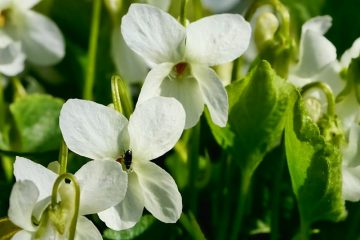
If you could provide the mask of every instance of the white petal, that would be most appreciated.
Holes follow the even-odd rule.
[[[64,57],[65,53],[64,39],[61,32],[55,24],[47,17],[30,10],[24,10],[20,17],[22,17],[16,29],[12,31],[18,30],[15,34],[19,40],[21,40],[23,48],[28,60],[32,63],[45,66],[52,65],[57,63]]]
[[[128,47],[125,42],[121,34],[119,26],[112,32],[112,41],[111,45],[112,49],[111,51],[112,57],[114,61],[116,69],[124,80],[131,83],[139,82],[143,82],[146,76],[149,69],[143,59],[137,54]]]
[[[102,238],[101,234],[93,223],[85,217],[81,216],[78,217],[76,229],[75,240],[101,240]]]
[[[20,157],[16,157],[16,160],[14,164],[14,174],[17,181],[26,180],[30,180],[35,184],[39,191],[39,201],[40,201],[47,197],[51,195],[53,185],[57,177],[57,175],[50,170],[41,165],[34,162],[25,158]]]
[[[204,5],[206,7],[212,11],[212,12],[219,13],[224,12],[229,10],[233,7],[238,3],[241,1],[239,0],[220,0],[222,1],[216,0],[203,0],[202,2]]]
[[[360,161],[359,157],[360,151],[359,144],[360,144],[359,140],[360,130],[360,126],[354,122],[351,126],[347,133],[347,144],[342,150],[343,156],[343,160],[342,164],[345,166],[349,167],[353,167],[359,165],[360,165]]]
[[[181,214],[182,210],[182,199],[179,191],[175,182],[171,176],[165,171],[161,168],[155,164],[151,162],[145,163],[138,163],[134,164],[134,171],[136,171],[139,177],[139,183],[142,188],[144,196],[145,202],[145,208],[154,216],[161,221],[167,223],[175,223],[179,218]]]
[[[16,225],[28,231],[34,231],[35,229],[32,223],[32,212],[35,206],[39,196],[39,192],[37,188],[33,182],[26,180],[24,181],[20,181],[15,183],[11,192],[9,204],[9,208],[8,215],[10,220]]]
[[[163,82],[162,81],[160,95],[167,97],[173,97],[177,99],[183,106],[186,113],[186,119],[185,128],[187,129],[193,127],[198,122],[203,111],[204,105],[204,100],[197,81],[194,77],[190,76],[180,80],[166,78]]]
[[[319,32],[312,29],[308,29],[303,32],[301,37],[300,46],[299,62],[296,67],[296,74],[301,77],[310,77],[315,74],[319,73],[325,66],[332,62],[336,60],[336,49],[334,45],[326,38]]]
[[[360,38],[357,38],[354,42],[351,48],[345,51],[341,57],[341,59],[340,61],[342,66],[344,67],[348,67],[352,59],[355,58],[359,57],[360,53]]]
[[[160,88],[161,84],[165,78],[169,75],[174,64],[170,63],[163,63],[154,67],[148,74],[141,89],[140,94],[138,98],[137,104],[139,104],[153,97],[161,95],[160,94]]]
[[[21,48],[20,42],[16,42],[14,41],[4,33],[0,30],[0,72],[8,76],[13,76],[18,74],[24,70],[24,66],[25,56],[22,51]]]
[[[128,122],[126,118],[111,108],[98,104],[94,102],[76,99],[69,99],[63,106],[60,115],[59,125],[65,141],[70,150],[78,154],[91,159],[102,160],[114,160],[123,154],[124,151],[128,149],[127,124]]]
[[[185,29],[169,14],[153,6],[145,4],[131,4],[128,12],[122,19],[121,30],[125,41],[130,48],[145,59],[150,66],[165,62],[179,62],[182,58],[183,46],[185,38]]]
[[[250,24],[244,20],[242,16],[238,14],[222,14],[203,18],[189,25],[186,30],[187,31],[186,46],[186,58],[190,62],[195,62],[209,65],[209,66],[221,64],[234,60],[242,54],[248,48],[251,35],[251,31]]]
[[[101,220],[105,222],[108,227],[116,231],[130,228],[134,226],[140,219],[142,215],[144,207],[144,200],[142,190],[139,184],[137,174],[133,172],[129,174],[128,187],[125,198],[124,200],[115,206],[104,211],[98,214]]]
[[[345,200],[354,201],[359,201],[360,199],[360,166],[352,168],[348,167],[343,167],[342,176],[343,174],[342,189],[343,193],[343,197]]]
[[[32,234],[24,230],[18,232],[10,239],[13,240],[32,240]]]
[[[162,155],[174,147],[174,146],[180,137],[183,131],[185,123],[185,112],[180,103],[173,98],[159,97],[155,97],[136,106],[134,113],[130,116],[128,128],[130,139],[130,148],[133,154],[133,159],[138,160],[152,160]]]
[[[360,111],[360,107],[358,104],[355,93],[353,90],[349,95],[348,95],[340,102],[335,105],[335,108],[337,116],[341,119],[342,123],[342,127],[346,130],[348,130],[355,124],[357,125],[359,121],[357,121],[359,116]]]
[[[42,0],[13,0],[13,4],[14,4],[18,7],[20,8],[29,9],[33,7]]]
[[[208,108],[213,122],[221,127],[225,127],[228,117],[228,97],[224,87],[214,71],[208,67],[197,65],[193,65],[192,70],[193,74],[198,81],[205,103]]]
[[[124,199],[127,187],[127,173],[122,170],[121,164],[114,161],[90,161],[81,167],[75,174],[75,176],[80,185],[80,209],[79,211],[80,215],[92,214],[97,213],[115,205]]]
[[[326,15],[324,16],[318,16],[310,19],[302,25],[302,33],[306,32],[307,30],[311,30],[320,34],[320,35],[324,35],[329,29],[332,25],[332,20],[331,16]]]

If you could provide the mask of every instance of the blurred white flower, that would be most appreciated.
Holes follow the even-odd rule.
[[[197,123],[203,111],[205,103],[208,108],[213,122],[220,126],[226,126],[228,114],[228,103],[227,94],[215,71],[208,66],[219,65],[233,60],[240,56],[248,47],[251,31],[250,26],[239,14],[224,14],[207,17],[190,24],[186,28],[181,25],[169,14],[157,8],[148,5],[138,4],[132,4],[127,14],[123,17],[121,27],[124,40],[131,49],[141,56],[152,69],[147,75],[138,100],[138,104],[155,96],[165,96],[174,97],[181,102],[186,112],[186,121],[185,128],[190,128]]]
[[[25,158],[17,157],[14,166],[14,173],[16,180],[10,196],[10,205],[8,213],[9,219],[23,230],[19,231],[12,239],[16,240],[45,239],[68,239],[68,229],[74,212],[74,188],[70,184],[65,182],[60,185],[59,191],[61,199],[59,203],[57,211],[58,215],[53,220],[49,206],[53,185],[58,175],[50,170]],[[76,230],[75,239],[83,240],[92,239],[102,239],[101,235],[93,223],[81,215],[93,214],[104,210],[112,206],[123,199],[126,193],[127,179],[126,174],[122,172],[121,167],[114,162],[104,161],[91,161],[82,166],[74,175],[80,186],[80,196],[79,213]],[[61,228],[64,232],[60,233],[58,228]]]
[[[8,76],[13,76],[18,74],[24,70],[24,66],[25,56],[22,51],[20,42],[16,42],[14,41],[2,31],[0,29],[0,73],[1,73]]]
[[[174,146],[182,134],[185,122],[185,113],[180,103],[172,98],[156,97],[137,105],[128,121],[123,115],[111,108],[89,101],[75,99],[69,100],[64,104],[60,114],[60,127],[65,141],[70,150],[78,154],[94,160],[110,160],[119,162],[128,173],[128,187],[125,199],[118,204],[98,214],[100,218],[108,227],[117,230],[129,228],[135,225],[141,217],[144,207],[158,219],[166,223],[173,223],[178,220],[182,211],[182,199],[174,180],[166,171],[150,161],[164,154]]]
[[[2,0],[0,4],[0,28],[15,41],[21,42],[22,48],[28,61],[35,64],[45,66],[52,65],[58,62],[63,58],[65,53],[63,36],[57,26],[47,17],[31,10],[32,7],[37,4],[40,0]]]
[[[204,6],[213,12],[216,13],[226,12],[227,11],[234,7],[237,3],[241,2],[241,0],[202,0]]]

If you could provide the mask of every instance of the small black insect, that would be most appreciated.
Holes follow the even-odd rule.
[[[124,159],[124,164],[127,170],[129,170],[132,162],[132,151],[130,150],[126,150],[128,151],[125,151],[123,159]]]

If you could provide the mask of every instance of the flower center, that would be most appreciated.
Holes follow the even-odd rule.
[[[188,64],[189,63],[184,62],[180,62],[175,65],[171,71],[168,77],[172,80],[180,80],[186,78],[190,75],[190,68]]]
[[[178,76],[182,75],[185,71],[187,67],[187,63],[185,62],[181,62],[177,64],[176,64],[174,68],[175,68],[176,73]]]
[[[129,171],[131,170],[132,158],[132,151],[130,150],[126,150],[123,155],[116,160],[118,162],[121,164],[124,170]]]

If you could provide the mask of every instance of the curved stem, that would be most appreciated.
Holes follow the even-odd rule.
[[[133,111],[133,104],[129,90],[127,85],[125,81],[118,75],[114,75],[111,80],[112,96],[113,101],[115,109],[120,112],[126,117],[129,119],[129,118]]]
[[[60,167],[60,171],[59,173],[60,175],[66,173],[67,171],[67,167],[68,153],[68,149],[64,140],[62,140],[60,148],[59,157]]]
[[[93,98],[93,89],[95,78],[96,61],[97,51],[97,45],[99,33],[100,20],[101,12],[101,4],[102,0],[93,0],[93,9],[92,16],[91,31],[90,35],[89,44],[88,61],[86,77],[85,81],[85,85],[83,93],[83,98],[88,100],[92,100]]]
[[[315,88],[319,89],[325,94],[327,101],[327,114],[331,116],[334,116],[335,114],[335,98],[331,89],[328,85],[322,82],[312,82],[302,87],[301,92],[302,97],[306,92]]]
[[[189,0],[181,0],[180,13],[180,23],[184,26],[186,27],[186,9],[188,1]]]
[[[69,239],[72,240],[74,239],[75,235],[76,228],[79,211],[80,193],[80,187],[76,179],[73,175],[69,173],[66,173],[61,175],[57,178],[55,182],[52,190],[51,203],[52,208],[56,208],[57,204],[58,200],[57,202],[58,189],[63,180],[68,179],[70,179],[75,189],[75,196],[74,201],[75,207],[73,217],[71,221],[69,236]]]

